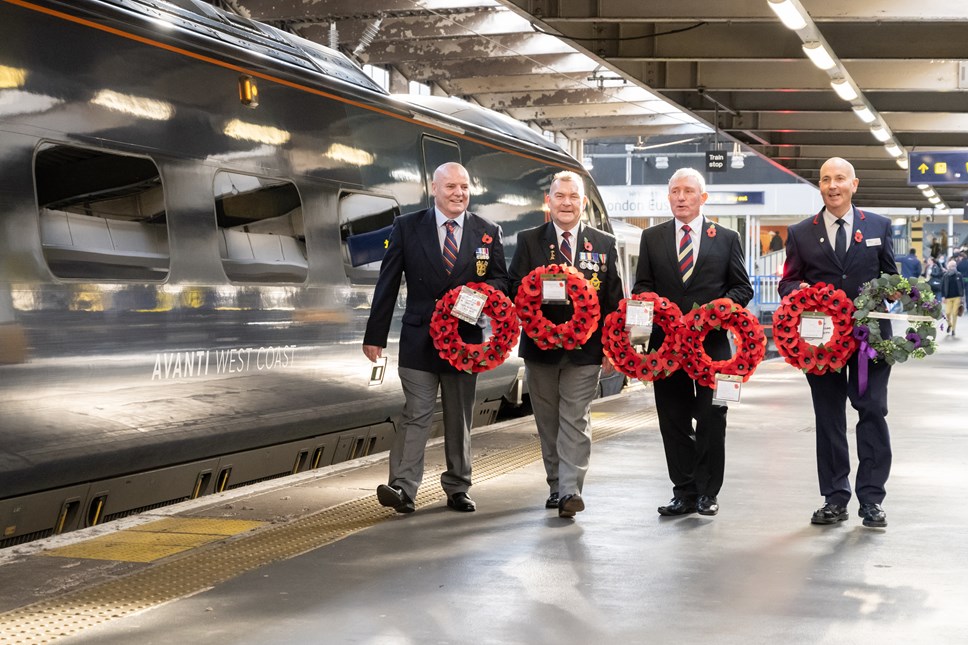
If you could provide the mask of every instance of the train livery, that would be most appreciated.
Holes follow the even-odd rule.
[[[565,168],[588,175],[570,155],[518,122],[452,98],[390,96],[338,52],[193,0],[0,0],[0,530],[0,547],[92,525],[158,506],[387,449],[403,399],[392,365],[382,383],[372,383],[370,366],[360,350],[370,299],[393,217],[428,205],[430,174],[443,161],[461,161],[472,176],[471,209],[501,224],[509,257],[518,231],[544,222],[543,195],[554,173]],[[513,360],[479,378],[479,423],[487,423],[520,385],[521,362]],[[601,200],[590,180],[589,224],[609,230]]]

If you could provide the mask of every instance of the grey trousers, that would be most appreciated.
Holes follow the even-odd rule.
[[[581,492],[589,464],[591,448],[590,406],[597,392],[601,367],[597,365],[573,365],[566,359],[559,364],[551,365],[526,360],[527,380],[541,447],[548,485],[551,492],[557,492],[562,496]]]
[[[389,484],[400,488],[414,500],[423,477],[425,449],[429,437],[438,391],[441,393],[447,470],[441,476],[441,486],[448,496],[468,490],[471,485],[471,453],[470,434],[475,397],[477,375],[464,373],[435,373],[400,367],[399,374],[405,396],[405,403],[401,423],[395,435],[389,458]]]

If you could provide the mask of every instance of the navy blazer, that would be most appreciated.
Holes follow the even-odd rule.
[[[784,297],[798,288],[802,281],[809,285],[824,282],[844,291],[851,300],[857,297],[865,282],[878,278],[883,273],[898,274],[893,252],[892,230],[890,220],[882,216],[853,207],[853,231],[848,232],[848,246],[845,263],[841,264],[834,252],[827,233],[822,210],[814,217],[803,220],[788,228],[786,247],[786,259],[783,275],[778,287],[780,296]]]
[[[558,364],[567,352],[569,361],[576,365],[601,364],[604,355],[602,347],[602,327],[605,317],[616,309],[624,295],[624,288],[618,268],[616,238],[608,233],[582,224],[579,237],[574,245],[573,258],[578,260],[580,253],[590,252],[605,255],[604,268],[594,271],[588,267],[583,269],[576,263],[576,267],[590,282],[596,274],[600,282],[598,293],[601,315],[597,328],[586,342],[574,350],[541,350],[527,334],[522,333],[518,354],[525,359],[548,364]],[[565,260],[560,256],[556,231],[552,221],[518,233],[517,246],[509,270],[512,292],[516,295],[521,282],[533,269],[553,263],[560,264]],[[542,312],[552,323],[559,324],[570,319],[573,314],[573,307],[567,304],[561,305],[542,305]]]
[[[745,265],[745,258],[738,232],[710,222],[704,218],[699,233],[701,237],[697,259],[692,274],[686,282],[682,281],[677,254],[676,222],[674,218],[643,231],[633,293],[653,292],[674,302],[685,315],[696,305],[702,305],[725,296],[741,306],[746,306],[753,296],[753,290]],[[725,330],[713,330],[707,336],[703,347],[713,360],[724,360],[730,358],[731,350],[728,334]],[[654,350],[661,345],[666,335],[656,324],[650,338],[649,349]]]
[[[402,320],[399,348],[399,367],[439,373],[458,371],[439,356],[430,336],[430,323],[437,301],[451,289],[472,282],[484,282],[504,293],[508,293],[508,277],[504,253],[501,228],[493,222],[467,211],[459,250],[453,271],[448,276],[443,262],[435,218],[435,211],[433,207],[427,210],[399,216],[394,222],[374,293],[363,344],[385,347],[402,278],[406,276],[406,305]],[[459,326],[460,337],[467,343],[483,343],[483,328],[462,322]],[[477,260],[477,250],[488,248],[488,260]]]

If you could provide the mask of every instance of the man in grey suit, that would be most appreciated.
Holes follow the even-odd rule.
[[[581,493],[590,458],[591,444],[590,406],[597,393],[600,374],[603,368],[608,373],[614,369],[602,352],[601,321],[617,307],[624,294],[618,269],[615,237],[580,222],[587,203],[582,177],[569,170],[554,175],[546,200],[552,221],[520,233],[509,271],[514,294],[523,280],[533,269],[550,264],[572,264],[582,272],[598,293],[601,311],[599,326],[590,339],[576,349],[541,349],[526,334],[522,334],[518,352],[525,361],[529,391],[538,431],[550,494],[545,504],[545,508],[557,508],[560,517],[573,517],[585,508]],[[545,304],[542,313],[553,323],[560,324],[572,318],[573,308],[568,304]]]
[[[407,291],[406,308],[403,314],[399,348],[399,374],[405,397],[405,408],[390,451],[389,482],[376,488],[380,503],[404,514],[415,511],[414,500],[424,472],[424,454],[439,389],[442,401],[447,469],[440,478],[451,509],[466,513],[477,509],[467,492],[471,484],[471,457],[470,436],[477,375],[458,370],[439,357],[430,336],[430,323],[437,300],[452,289],[470,282],[485,282],[506,294],[508,284],[501,229],[495,223],[467,211],[470,193],[468,171],[458,163],[446,163],[435,169],[432,184],[435,207],[395,219],[375,289],[363,343],[363,352],[372,362],[379,358],[386,344],[402,277],[406,276]],[[466,343],[483,343],[481,326],[460,322],[458,332]]]
[[[670,177],[668,199],[675,218],[643,231],[633,293],[653,292],[672,301],[685,313],[697,306],[725,296],[743,307],[751,300],[753,291],[745,266],[743,249],[738,233],[705,220],[700,210],[708,197],[703,176],[693,168],[681,168]],[[657,508],[661,516],[680,516],[697,512],[710,516],[719,513],[718,495],[724,480],[725,454],[726,406],[713,404],[713,389],[696,384],[683,370],[677,370],[667,377],[654,382],[656,406],[669,474],[673,484],[673,497],[669,504]],[[713,330],[705,337],[704,348],[713,361],[729,359],[732,349],[727,330]],[[664,341],[664,332],[656,326],[650,337],[649,350],[657,349]]]

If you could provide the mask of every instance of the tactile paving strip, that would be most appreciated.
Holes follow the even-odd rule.
[[[198,592],[265,564],[295,556],[331,543],[392,516],[393,511],[379,505],[374,495],[344,503],[287,524],[229,538],[222,542],[197,549],[124,577],[26,606],[0,615],[0,644],[51,643],[97,625]],[[524,446],[476,458],[474,464],[474,481],[480,482],[503,475],[540,459],[540,446],[535,439]],[[656,412],[649,410],[612,416],[606,413],[594,413],[593,442],[654,422]],[[434,486],[424,486],[415,501],[421,506],[432,504],[443,498],[442,492]]]

